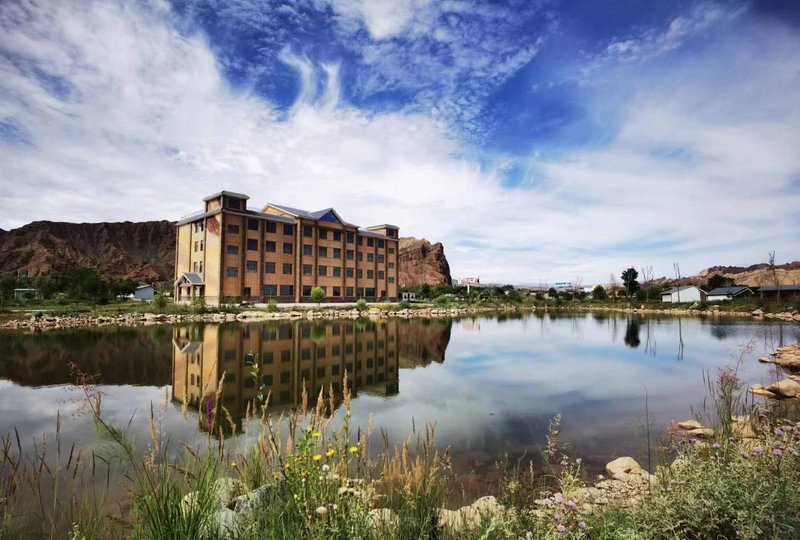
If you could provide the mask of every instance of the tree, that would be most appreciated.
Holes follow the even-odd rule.
[[[361,312],[367,309],[367,303],[365,299],[361,298],[359,298],[356,303],[356,309],[360,312]]]
[[[633,266],[622,272],[621,278],[626,290],[626,295],[629,297],[637,292],[639,288],[639,284],[637,280],[638,276],[638,273]]]
[[[548,297],[554,299],[558,298],[558,292],[554,287],[550,287],[547,292]]]
[[[159,291],[153,298],[153,304],[156,309],[159,313],[164,311],[166,307],[167,303],[167,299],[166,295]]]
[[[713,274],[707,281],[707,288],[709,291],[717,288],[733,286],[735,283],[733,279],[728,277],[723,276],[719,274]]]
[[[604,300],[608,297],[605,288],[601,285],[596,285],[592,291],[592,298],[595,300]]]
[[[318,305],[325,300],[326,295],[325,290],[321,287],[314,287],[311,292],[311,296],[312,300],[316,302]]]
[[[4,305],[12,300],[16,286],[16,278],[12,274],[6,273],[2,273],[0,276],[0,305]]]
[[[768,263],[773,279],[774,285],[776,288],[776,298],[778,305],[780,302],[780,288],[779,281],[775,264],[775,252],[774,250],[768,253]]]

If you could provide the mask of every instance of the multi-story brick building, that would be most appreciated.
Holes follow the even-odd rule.
[[[326,301],[345,302],[359,299],[396,301],[398,296],[398,228],[390,224],[364,228],[348,223],[332,208],[311,212],[275,204],[267,204],[260,212],[247,208],[248,195],[224,191],[204,199],[204,211],[177,222],[175,300],[185,302],[201,295],[210,306],[226,300],[260,302],[271,300],[282,302],[309,302],[312,288],[321,287],[326,291]]]

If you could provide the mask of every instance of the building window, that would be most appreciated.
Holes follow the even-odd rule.
[[[363,270],[359,269],[357,271],[357,277],[358,279],[362,279],[363,275]]]
[[[395,267],[395,263],[393,262],[389,262],[388,264],[388,268],[390,269],[394,269]]]
[[[349,260],[353,260],[354,258],[354,251],[352,250],[346,250],[346,259]]]
[[[377,257],[377,262],[379,263],[383,263],[385,262],[385,258],[384,255],[380,254]]]
[[[326,357],[326,352],[327,354],[326,348],[323,346],[319,346],[321,347],[317,347],[316,353],[317,358],[321,359]]]
[[[254,231],[258,231],[259,229],[259,221],[254,219],[249,219],[248,218],[247,223],[248,230]]]
[[[275,233],[276,231],[276,223],[271,221],[267,221],[265,224],[265,228],[266,232],[271,233]]]
[[[333,289],[332,296],[335,297],[340,297],[341,295],[341,288],[337,286],[334,286]]]
[[[336,277],[341,277],[341,267],[333,267],[333,276]]]
[[[391,247],[388,248],[388,253],[390,254],[394,254],[395,252],[395,248]]]
[[[241,200],[237,199],[229,198],[227,200],[228,204],[228,208],[233,209],[241,209]]]
[[[199,243],[200,242],[196,241],[194,243],[194,252],[197,252],[199,247]]]
[[[379,239],[378,242],[378,247],[380,248],[384,248],[385,246],[385,241],[383,239]]]
[[[238,277],[238,268],[236,267],[227,267],[226,272],[227,277]]]
[[[281,372],[280,379],[280,383],[285,384],[290,382],[291,380],[291,372],[289,371],[283,371],[285,372]]]
[[[321,257],[327,257],[328,255],[327,247],[321,246],[318,249],[318,256]]]
[[[365,291],[365,295],[370,298],[374,298],[375,296],[375,289],[373,288],[366,288]]]
[[[278,289],[277,285],[271,284],[264,284],[262,287],[262,294],[265,296],[277,296]]]
[[[239,253],[239,247],[236,245],[228,245],[227,247],[226,245],[226,250],[227,254],[236,255]]]
[[[304,285],[302,289],[302,295],[305,296],[310,296],[311,294],[312,286],[308,285]]]
[[[321,378],[325,377],[326,369],[324,366],[317,368],[317,375],[316,373],[317,378]]]
[[[278,336],[279,334],[279,339],[284,340],[291,339],[292,337],[292,326],[280,326],[279,329]]]
[[[292,254],[293,250],[293,244],[291,243],[284,243],[283,246],[283,253],[286,254]]]
[[[306,256],[312,256],[313,254],[313,246],[309,244],[304,244],[303,247],[303,255]]]
[[[202,232],[203,230],[203,223],[202,221],[198,221],[193,224],[194,226],[194,232]]]
[[[319,266],[318,267],[318,275],[321,276],[327,276],[327,266],[321,265]]]
[[[362,252],[358,252],[357,255],[357,261],[361,262],[363,259],[363,254]]]
[[[266,241],[265,244],[265,251],[268,252],[276,252],[276,242],[274,241]]]
[[[377,273],[378,278],[379,280],[383,280],[385,276],[384,275],[384,271],[379,270]]]
[[[367,262],[374,262],[374,254],[372,253],[367,253]]]
[[[336,241],[341,241],[342,236],[341,232],[335,231],[333,234],[333,240]]]
[[[354,233],[350,232],[349,231],[346,235],[346,242],[349,243],[353,243],[354,241]]]
[[[258,262],[256,261],[255,261],[250,260],[246,261],[246,272],[251,273],[257,273],[258,271]]]
[[[367,270],[367,279],[373,279],[374,277],[374,271],[372,270]]]
[[[304,225],[303,228],[303,233],[304,237],[313,237],[313,230],[312,226],[308,225]]]
[[[333,248],[333,258],[337,259],[341,259],[341,249],[337,248]]]
[[[204,242],[202,239],[200,242],[200,251],[202,252],[204,249]]]
[[[285,350],[281,351],[281,361],[284,362],[289,362],[291,359],[291,351],[289,350]]]
[[[373,247],[374,245],[374,239],[372,238],[367,238],[367,246],[369,247]]]
[[[346,287],[345,292],[345,296],[348,297],[353,297],[354,295],[354,288],[352,287]]]
[[[252,251],[258,251],[258,240],[256,239],[247,239],[247,250]]]
[[[293,285],[281,285],[280,288],[280,292],[281,296],[294,296]]]
[[[308,264],[304,264],[303,267],[303,275],[306,276],[312,276],[313,274],[313,269],[312,265]]]
[[[301,350],[301,360],[310,360],[311,356],[311,349],[307,347],[302,349]]]
[[[227,232],[230,234],[239,234],[240,230],[239,225],[232,224],[228,224],[227,227]]]
[[[354,276],[354,269],[352,268],[346,268],[346,277],[349,278],[353,278]]]
[[[196,272],[198,271],[198,262],[194,262],[193,265],[193,271]]]
[[[202,273],[203,273],[203,261],[200,261],[199,264],[199,272]]]
[[[292,264],[290,263],[283,263],[283,268],[282,266],[283,273],[284,275],[288,275],[292,274]]]
[[[276,272],[276,266],[275,262],[266,262],[265,265],[265,273],[270,274],[275,274]]]
[[[293,226],[289,224],[284,224],[283,229],[283,234],[286,235],[292,235],[293,233]]]
[[[359,235],[358,240],[358,245],[363,245],[363,237],[360,237]]]
[[[395,282],[395,278],[393,277],[389,277],[388,279],[388,283],[391,284],[393,284]]]
[[[320,239],[324,240],[327,239],[327,230],[325,229],[320,228],[318,234]]]

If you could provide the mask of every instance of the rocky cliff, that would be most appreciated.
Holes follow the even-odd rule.
[[[105,276],[152,282],[172,281],[174,274],[175,228],[173,223],[166,221],[103,223],[73,223],[38,221],[10,231],[0,230],[0,272],[25,273],[30,276],[62,272],[72,267],[80,266],[93,268]],[[442,243],[431,244],[425,239],[401,238],[399,254],[399,282],[401,286],[412,286],[427,283],[432,285],[452,282]]]
[[[105,276],[146,281],[171,281],[173,277],[175,241],[175,225],[168,221],[105,223],[73,223],[38,221],[0,234],[0,271],[16,273],[21,272],[33,276],[43,273],[58,273],[77,266],[93,268]]]
[[[773,276],[772,271],[766,263],[762,263],[746,267],[726,266],[717,266],[711,267],[700,272],[697,277],[703,282],[713,275],[717,274],[731,278],[739,285],[754,287],[773,285],[775,280]],[[783,285],[795,285],[800,284],[800,260],[782,265],[775,265],[778,282]]]
[[[444,253],[444,246],[440,243],[432,244],[425,239],[419,239],[411,237],[400,238],[398,259],[399,263],[399,281],[400,287],[412,287],[424,284],[433,285],[438,285],[442,284],[451,285],[452,281],[449,265]]]

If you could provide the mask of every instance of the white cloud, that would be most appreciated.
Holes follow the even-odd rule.
[[[388,39],[405,31],[416,15],[426,14],[429,0],[332,0],[332,4],[336,12],[347,19],[356,20],[364,25],[373,39],[378,40]]]
[[[800,196],[792,184],[800,175],[800,111],[800,37],[778,27],[752,30],[747,40],[726,40],[661,76],[639,81],[616,133],[606,145],[546,160],[534,153],[530,164],[537,177],[534,186],[504,187],[500,170],[482,167],[442,122],[428,112],[367,114],[340,102],[337,67],[318,64],[287,49],[282,59],[297,69],[302,95],[286,117],[259,97],[230,89],[207,42],[199,36],[184,36],[173,30],[167,9],[157,6],[146,10],[112,2],[40,7],[30,4],[22,25],[13,5],[0,6],[0,122],[18,127],[31,144],[0,140],[1,226],[6,229],[36,219],[76,221],[170,219],[198,210],[201,197],[224,188],[249,193],[254,206],[270,201],[314,209],[334,206],[349,221],[366,225],[388,221],[400,225],[402,233],[443,241],[455,275],[479,275],[485,280],[534,282],[582,276],[585,283],[603,280],[629,265],[654,265],[656,273],[666,274],[677,259],[687,273],[715,263],[756,263],[772,248],[788,259],[796,258],[800,243],[796,214]],[[509,54],[498,66],[519,66]]]

